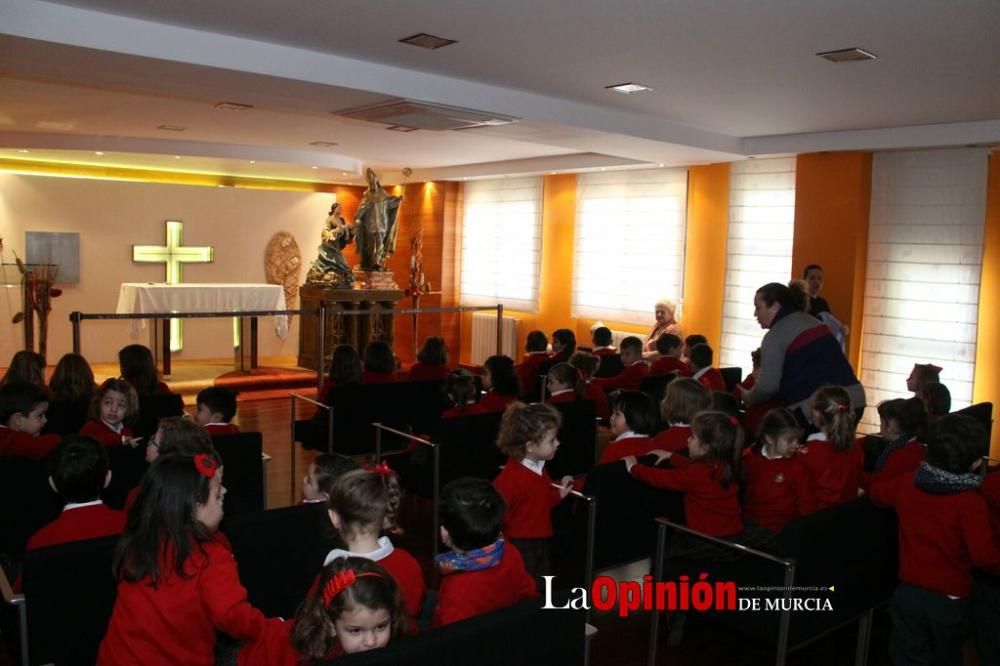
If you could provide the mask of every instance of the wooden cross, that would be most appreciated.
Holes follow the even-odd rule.
[[[210,246],[182,246],[182,233],[183,223],[178,220],[166,220],[166,242],[164,246],[133,245],[133,262],[153,262],[165,264],[166,274],[165,282],[169,284],[178,284],[182,282],[182,268],[184,263],[211,263],[214,258],[214,248]],[[180,351],[183,345],[181,320],[170,319],[170,351]]]

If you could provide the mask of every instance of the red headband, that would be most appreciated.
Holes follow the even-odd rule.
[[[381,462],[377,464],[370,464],[365,466],[366,470],[377,474],[383,477],[393,476],[397,473],[384,462]]]
[[[196,454],[194,457],[194,465],[198,472],[207,478],[211,479],[216,473],[218,466],[214,458],[207,454]]]
[[[359,574],[352,569],[346,569],[336,574],[329,579],[322,592],[324,606],[328,606],[337,595],[352,585],[358,578],[367,577],[373,577],[382,578],[381,574],[374,572],[363,572]]]

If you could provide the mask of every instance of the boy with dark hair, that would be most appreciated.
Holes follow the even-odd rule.
[[[900,551],[899,584],[891,600],[892,631],[890,637],[890,657],[893,664],[963,663],[962,651],[968,616],[973,567],[994,574],[1000,573],[1000,551],[991,532],[986,500],[978,492],[983,477],[976,472],[987,450],[985,429],[971,417],[949,414],[932,425],[927,441],[927,458],[912,476],[904,474],[871,486],[870,497],[875,505],[893,507],[898,514]]]
[[[237,393],[230,389],[218,386],[213,386],[200,391],[197,397],[197,407],[194,417],[194,421],[205,428],[210,435],[236,434],[240,432],[240,428],[230,422],[237,412]]]
[[[684,361],[689,361],[690,357],[691,349],[698,344],[707,344],[707,339],[704,335],[698,334],[693,334],[685,337],[681,357]]]
[[[934,421],[951,412],[951,397],[949,389],[945,385],[938,382],[927,382],[922,388],[919,394],[919,398],[923,403],[930,421]]]
[[[502,497],[487,479],[461,478],[450,483],[442,490],[440,502],[440,533],[442,541],[452,551],[438,556],[436,563],[442,575],[433,625],[440,626],[494,611],[537,596],[536,581],[528,574],[520,553],[514,545],[503,540],[500,535],[505,509]]]
[[[649,375],[674,374],[679,377],[690,377],[692,372],[689,364],[680,359],[683,342],[678,336],[670,333],[664,333],[655,342],[656,349],[660,356],[650,367]]]
[[[725,382],[719,370],[713,367],[714,352],[707,343],[698,343],[690,351],[690,362],[693,373],[692,377],[712,391],[726,392]]]
[[[51,456],[49,484],[66,502],[62,513],[57,519],[38,530],[28,541],[25,549],[30,550],[73,541],[97,538],[121,533],[125,526],[126,516],[125,512],[110,510],[100,499],[101,492],[110,484],[111,474],[106,450],[96,439],[83,435],[72,435],[65,438],[56,448]]]
[[[643,343],[641,339],[635,336],[628,336],[622,340],[620,347],[621,361],[624,368],[621,373],[612,377],[604,378],[596,378],[591,381],[607,392],[615,390],[640,390],[641,381],[650,374],[650,369],[642,357]]]
[[[32,384],[14,382],[0,387],[0,455],[8,455],[40,460],[50,453],[60,442],[60,436],[55,434],[39,436],[47,420],[46,413],[49,403],[48,396],[42,388]]]
[[[595,328],[592,334],[593,354],[599,356],[613,355],[619,352],[613,345],[613,338],[611,330],[605,326],[600,326]]]
[[[548,347],[548,339],[543,331],[533,330],[528,333],[526,341],[526,353],[521,362],[515,369],[521,384],[523,394],[530,397],[537,396],[539,392],[539,375],[543,374],[540,368],[549,360]]]

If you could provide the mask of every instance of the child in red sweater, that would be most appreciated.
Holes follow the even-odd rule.
[[[215,453],[190,456],[169,453],[159,457],[146,473],[134,508],[129,514],[125,530],[116,552],[114,572],[119,582],[112,618],[98,654],[99,666],[183,664],[193,666],[214,666],[218,630],[236,639],[259,639],[269,621],[247,601],[247,592],[240,583],[236,563],[227,541],[216,533],[223,516],[222,462]]]
[[[90,408],[89,420],[80,431],[80,434],[91,436],[105,446],[113,446],[126,445],[134,447],[138,445],[142,438],[135,438],[129,425],[137,419],[139,404],[136,392],[130,383],[122,379],[109,379],[101,385]]]
[[[800,451],[801,459],[809,471],[811,484],[815,497],[814,510],[819,510],[855,499],[858,495],[864,466],[864,452],[862,446],[855,442],[855,424],[850,397],[842,387],[828,386],[817,390],[813,396],[811,406],[812,422],[821,430],[809,436]]]
[[[577,372],[583,384],[583,399],[595,401],[596,415],[605,423],[610,417],[610,412],[607,401],[607,397],[603,389],[593,382],[593,377],[601,364],[601,356],[578,350],[571,355],[569,363]]]
[[[899,584],[890,603],[892,623],[889,650],[893,664],[961,664],[972,583],[971,569],[977,568],[993,574],[1000,574],[1000,550],[991,530],[986,500],[976,491],[982,483],[982,476],[976,472],[987,450],[985,429],[972,418],[960,415],[948,415],[934,424],[927,439],[927,460],[921,463],[915,475],[899,475],[871,486],[870,495],[873,504],[893,507],[898,514],[900,551]]]
[[[509,459],[494,484],[508,508],[502,528],[505,538],[517,547],[529,572],[540,581],[542,576],[551,574],[550,550],[552,533],[551,510],[563,500],[571,489],[572,477],[566,476],[561,479],[560,487],[554,487],[544,463],[553,458],[559,445],[556,438],[561,420],[560,414],[550,405],[515,402],[508,407],[503,416],[497,440],[498,447]]]
[[[713,366],[714,353],[712,348],[704,342],[691,348],[689,359],[692,372],[692,377],[704,385],[711,391],[726,392],[725,382],[719,370]]]
[[[620,348],[621,361],[624,368],[622,372],[613,377],[605,378],[597,378],[593,380],[597,385],[607,392],[618,390],[639,390],[642,380],[649,375],[649,367],[643,359],[642,354],[643,343],[638,337],[628,336],[621,341]]]
[[[396,517],[402,497],[402,491],[395,473],[383,463],[346,473],[335,481],[329,491],[328,511],[330,519],[344,547],[330,550],[323,564],[329,564],[340,557],[362,557],[379,563],[394,579],[400,588],[408,617],[415,621],[423,604],[426,586],[420,566],[412,555],[402,549],[395,547],[388,536],[380,536],[385,532],[399,532]]]
[[[518,548],[510,541],[501,537],[501,527],[504,521],[504,502],[497,490],[485,479],[461,478],[450,483],[442,490],[440,502],[440,530],[442,542],[452,551],[438,556],[436,563],[442,575],[433,625],[441,626],[510,606],[538,595],[536,583],[527,570]]]
[[[453,406],[443,412],[440,418],[445,419],[457,418],[468,415],[484,414],[488,412],[476,400],[476,387],[473,375],[467,369],[459,368],[450,372],[446,381],[446,392]]]
[[[528,333],[526,340],[526,352],[521,362],[516,367],[516,372],[524,395],[533,397],[540,395],[539,378],[541,368],[550,358],[548,351],[548,339],[544,332],[539,330],[533,330]]]
[[[338,478],[349,472],[360,468],[359,464],[349,457],[341,454],[321,454],[310,464],[302,483],[303,495],[302,504],[323,503],[328,502],[330,490]]]
[[[363,354],[363,362],[362,383],[367,384],[390,383],[396,380],[396,374],[397,361],[390,346],[385,340],[370,340],[365,347]]]
[[[669,333],[665,333],[656,340],[655,345],[659,356],[650,366],[650,375],[674,374],[679,377],[686,377],[693,374],[689,364],[680,359],[683,341],[676,335]]]
[[[480,399],[479,404],[486,412],[493,413],[503,412],[510,403],[516,400],[520,392],[519,380],[514,368],[513,360],[508,357],[500,355],[495,355],[488,358],[484,363],[483,368],[482,383],[485,393]]]
[[[47,393],[41,387],[31,384],[14,382],[0,387],[0,455],[17,456],[40,460],[50,453],[62,440],[57,434],[39,435],[46,422],[46,413],[49,403]]]
[[[880,434],[884,446],[875,462],[872,472],[863,474],[862,479],[862,487],[867,490],[871,484],[902,474],[912,474],[926,458],[926,448],[918,439],[927,426],[927,417],[923,403],[918,398],[886,400],[879,404],[877,409],[880,419]],[[855,444],[862,445],[863,438]]]
[[[447,348],[444,338],[432,336],[426,339],[420,351],[417,355],[417,362],[410,367],[407,377],[409,381],[443,380],[449,374]]]
[[[742,504],[744,521],[758,525],[775,533],[780,533],[791,519],[811,513],[814,500],[808,472],[797,453],[801,444],[802,429],[797,419],[788,409],[780,408],[771,411],[765,416],[760,428],[755,446],[745,452],[743,459],[744,493]]]
[[[624,390],[616,393],[611,404],[611,415],[610,422],[611,432],[615,437],[603,451],[599,463],[604,464],[620,460],[628,455],[641,456],[655,448],[653,436],[658,426],[658,418],[652,401],[644,392]]]
[[[712,392],[698,381],[688,377],[677,377],[667,385],[666,393],[660,407],[662,421],[668,427],[656,435],[652,448],[675,452],[685,450],[691,433],[690,422],[699,413],[710,409],[712,405]]]
[[[237,392],[227,388],[218,386],[214,386],[201,390],[196,398],[197,406],[194,416],[194,421],[206,429],[210,435],[238,434],[240,431],[239,427],[231,423],[237,411]]]

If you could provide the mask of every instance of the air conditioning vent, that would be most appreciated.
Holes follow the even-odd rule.
[[[394,100],[389,102],[332,112],[335,115],[393,126],[434,131],[465,129],[475,127],[503,125],[516,122],[518,118],[474,110],[407,100]]]

